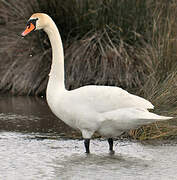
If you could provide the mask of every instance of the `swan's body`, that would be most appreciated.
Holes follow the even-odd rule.
[[[70,126],[81,131],[84,139],[86,139],[85,142],[86,152],[89,153],[89,141],[95,131],[97,131],[102,135],[109,138],[108,141],[110,146],[110,150],[113,151],[112,146],[113,143],[112,138],[115,136],[119,135],[126,130],[139,127],[138,126],[154,122],[155,121],[162,120],[171,119],[171,117],[166,117],[157,115],[149,112],[147,109],[152,109],[153,105],[148,101],[140,97],[133,95],[122,89],[117,87],[103,86],[85,86],[71,91],[65,90],[64,77],[64,58],[62,42],[57,28],[54,22],[47,14],[37,13],[32,15],[28,22],[28,27],[22,35],[24,36],[34,29],[29,30],[30,28],[43,29],[47,33],[51,43],[52,49],[52,62],[49,80],[47,88],[47,101],[49,106],[54,114],[63,121]]]

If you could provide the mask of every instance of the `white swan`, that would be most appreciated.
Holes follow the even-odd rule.
[[[81,131],[82,135],[85,140],[84,142],[86,151],[86,154],[90,152],[89,148],[90,140],[95,131],[108,138],[109,146],[109,150],[113,153],[113,140],[112,138],[119,135],[126,130],[139,127],[141,125],[151,123],[155,121],[171,119],[171,117],[166,117],[157,115],[153,113],[151,113],[146,109],[152,109],[153,105],[148,101],[140,97],[133,95],[122,89],[117,87],[103,86],[85,86],[71,91],[65,90],[64,77],[64,56],[62,43],[59,32],[54,22],[48,15],[41,13],[36,13],[31,16],[27,24],[27,28],[22,34],[23,37],[32,31],[42,29],[47,33],[51,43],[52,49],[52,62],[49,80],[47,88],[47,101],[49,106],[54,114],[63,121],[70,126]]]

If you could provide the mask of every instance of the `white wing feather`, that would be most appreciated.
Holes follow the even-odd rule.
[[[93,86],[89,85],[91,86],[86,86],[70,91],[73,97],[77,98],[77,101],[79,101],[83,102],[83,105],[88,105],[88,107],[91,107],[95,109],[95,111],[100,112],[106,112],[114,110],[121,108],[125,108],[134,107],[148,109],[153,109],[154,106],[147,100],[138,96],[131,94],[124,90],[118,87],[104,86]]]

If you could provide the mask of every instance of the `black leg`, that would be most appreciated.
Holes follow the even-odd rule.
[[[84,142],[85,147],[87,155],[88,154],[90,153],[89,144],[90,146],[90,139],[85,139]]]
[[[108,138],[109,148],[110,152],[113,153],[114,153],[113,148],[113,139],[112,138]]]

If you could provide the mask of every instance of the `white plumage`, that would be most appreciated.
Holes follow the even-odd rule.
[[[63,48],[61,40],[60,35],[56,26],[52,19],[48,15],[41,13],[37,13],[32,15],[30,19],[28,24],[32,23],[35,25],[35,29],[43,29],[47,33],[51,43],[52,49],[52,63],[49,80],[47,88],[47,101],[49,106],[55,115],[62,120],[67,124],[72,127],[81,131],[84,139],[86,139],[85,142],[86,152],[89,153],[89,140],[92,136],[95,131],[97,131],[102,135],[108,138],[109,146],[111,151],[113,152],[113,147],[112,149],[113,142],[112,138],[120,134],[126,130],[139,127],[139,126],[151,123],[155,121],[171,119],[171,117],[166,117],[157,115],[148,111],[148,109],[152,109],[153,105],[148,101],[138,96],[133,95],[122,89],[118,87],[104,86],[93,86],[95,85],[85,86],[71,91],[65,90],[64,79],[64,61]],[[29,33],[28,31],[30,24],[22,35],[24,36]]]

